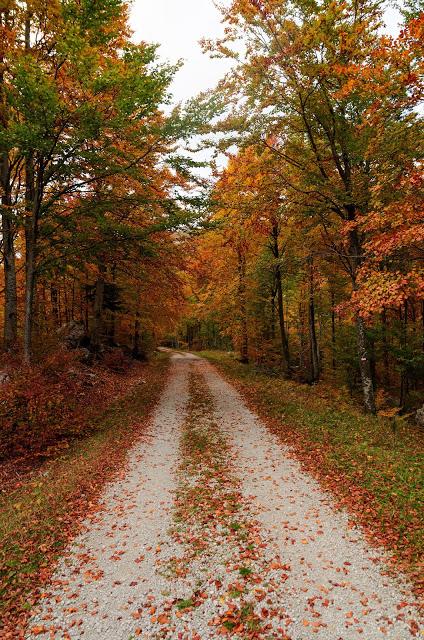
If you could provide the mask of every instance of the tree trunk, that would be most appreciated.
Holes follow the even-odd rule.
[[[400,340],[402,351],[406,351],[407,341],[408,317],[408,302],[404,301],[404,306],[400,308],[399,313],[401,324],[401,340]],[[401,370],[400,383],[400,387],[399,406],[402,410],[405,406],[409,390],[408,373],[404,366]]]
[[[16,267],[14,237],[14,231],[11,216],[11,198],[9,180],[9,164],[7,154],[4,154],[1,161],[2,207],[2,221],[3,257],[4,283],[4,348],[8,351],[12,350],[16,347],[17,337],[17,300]]]
[[[382,329],[383,356],[384,372],[384,384],[387,388],[389,384],[389,355],[387,333],[387,313],[386,308],[384,308],[381,315]]]
[[[275,315],[276,307],[275,302],[276,292],[274,288],[273,289],[271,293],[271,316],[270,335],[272,340],[276,339],[275,338]]]
[[[89,296],[89,284],[88,275],[86,275],[85,284],[84,308],[84,323],[86,334],[90,333],[89,332],[89,309],[90,305]]]
[[[14,230],[12,222],[10,174],[10,165],[8,152],[4,150],[1,154],[0,163],[1,205],[1,229],[3,244],[4,297],[4,347],[8,352],[16,347],[17,337],[17,301],[16,268],[14,237]],[[4,90],[4,74],[1,70],[0,75],[0,122],[5,131],[8,126],[8,116],[5,91]],[[2,17],[0,14],[0,24],[7,25],[9,12],[5,11]],[[0,58],[0,69],[3,69],[3,60]]]
[[[34,299],[36,279],[36,250],[38,231],[39,203],[35,196],[34,181],[34,175],[33,156],[31,153],[26,160],[25,172],[26,174],[26,192],[25,196],[26,204],[25,235],[25,292],[24,315],[24,361],[28,363],[31,361],[32,353],[32,343],[34,312]]]
[[[369,352],[366,337],[364,321],[357,312],[355,320],[357,335],[357,346],[362,387],[364,406],[367,412],[374,414],[376,413],[375,394],[370,363]],[[356,279],[357,271],[362,261],[361,241],[356,228],[350,232],[350,247],[352,263],[352,268],[351,277],[353,290],[357,289]],[[350,219],[354,219],[353,212]]]
[[[275,279],[277,298],[278,317],[279,323],[281,346],[282,363],[284,374],[289,378],[291,374],[290,357],[289,344],[285,324],[284,304],[283,295],[282,283],[281,264],[280,259],[281,259],[278,241],[278,225],[273,225],[272,234],[273,243],[272,246],[272,252],[275,259],[274,273]]]
[[[135,359],[142,360],[147,360],[146,352],[143,348],[142,344],[141,327],[141,298],[140,294],[138,294],[134,325],[134,334],[133,347],[132,354]]]
[[[34,311],[34,300],[36,276],[36,248],[38,231],[39,206],[41,201],[40,197],[40,179],[37,180],[37,189],[35,188],[34,173],[34,155],[31,151],[26,157],[25,166],[25,274],[24,328],[24,338],[23,353],[24,361],[28,363],[31,361],[32,353],[32,342]],[[28,9],[25,25],[25,51],[29,54],[31,47],[30,37],[31,29],[31,16]]]
[[[316,334],[315,315],[315,302],[314,279],[314,269],[312,256],[308,256],[309,286],[309,302],[308,313],[309,333],[310,349],[311,371],[310,381],[313,383],[318,382],[320,377],[320,367],[318,345]]]
[[[240,321],[241,339],[240,348],[241,362],[245,364],[249,363],[248,344],[248,330],[247,313],[246,290],[246,260],[240,248],[238,251],[238,270],[239,276],[238,295],[239,303]]]
[[[103,269],[100,269],[99,275],[96,282],[94,304],[94,320],[91,338],[91,347],[94,352],[99,353],[102,347],[103,329],[103,314],[104,300],[105,282]]]
[[[331,289],[331,325],[332,347],[332,368],[334,372],[336,369],[336,329],[335,306],[335,294],[333,289]]]
[[[50,296],[52,312],[56,325],[58,326],[60,325],[59,308],[58,290],[55,284],[51,284],[50,289]]]
[[[356,314],[357,342],[360,369],[362,384],[364,403],[365,409],[370,413],[375,414],[376,410],[374,388],[371,369],[366,340],[365,326],[363,318]]]
[[[133,349],[132,354],[134,358],[139,359],[140,355],[140,347],[141,341],[140,330],[141,326],[140,317],[140,312],[138,308],[135,315],[134,330],[134,334]]]

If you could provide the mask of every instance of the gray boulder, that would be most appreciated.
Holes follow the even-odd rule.
[[[77,349],[83,344],[87,337],[84,325],[80,322],[76,321],[72,321],[59,328],[57,332],[60,340],[67,348],[72,349]]]
[[[416,411],[415,418],[416,424],[421,427],[424,428],[424,404],[421,408]]]

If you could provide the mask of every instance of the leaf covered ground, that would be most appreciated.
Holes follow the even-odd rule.
[[[46,459],[42,465],[9,488],[0,498],[0,537],[2,541],[0,553],[0,617],[3,625],[0,629],[1,638],[18,637],[28,614],[43,585],[50,578],[55,561],[69,541],[76,535],[83,519],[97,509],[98,499],[105,484],[119,472],[123,471],[126,453],[143,432],[149,413],[157,400],[165,382],[168,358],[162,354],[147,365],[140,365],[136,379],[122,378],[127,383],[120,388],[116,398],[116,388],[111,387],[97,408],[97,414],[86,427],[84,436],[56,450],[54,456]]]
[[[414,581],[417,593],[422,596],[424,592],[424,525],[422,514],[424,499],[424,433],[405,422],[365,416],[341,393],[323,385],[313,386],[302,385],[258,372],[253,365],[240,364],[231,354],[220,352],[204,352],[203,355],[216,365],[237,388],[283,442],[289,445],[308,471],[318,477],[322,484],[336,495],[340,505],[347,508],[355,519],[360,521],[372,542],[384,546],[393,553],[393,562],[408,571]]]

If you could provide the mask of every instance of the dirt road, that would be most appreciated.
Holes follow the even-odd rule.
[[[245,405],[236,391],[205,361],[188,354],[174,354],[170,380],[152,420],[148,437],[130,453],[128,468],[104,495],[102,511],[87,526],[59,565],[49,594],[42,600],[29,625],[27,638],[66,638],[90,640],[129,640],[135,638],[209,639],[221,637],[306,640],[317,638],[323,640],[406,640],[420,634],[416,606],[406,583],[384,576],[384,563],[375,549],[369,549],[359,530],[349,528],[347,515],[334,510],[330,496],[308,475]]]

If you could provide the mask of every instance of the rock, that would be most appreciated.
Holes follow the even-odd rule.
[[[424,405],[419,409],[417,410],[415,416],[415,420],[417,425],[424,428]]]
[[[59,328],[57,332],[61,341],[70,349],[76,349],[80,347],[84,342],[87,338],[85,328],[83,324],[77,321],[71,321],[71,322]]]
[[[88,348],[82,348],[79,350],[80,354],[80,361],[84,364],[91,364],[93,359],[93,355]]]
[[[4,371],[2,372],[0,372],[0,384],[4,384],[10,381],[10,377],[8,373]]]

